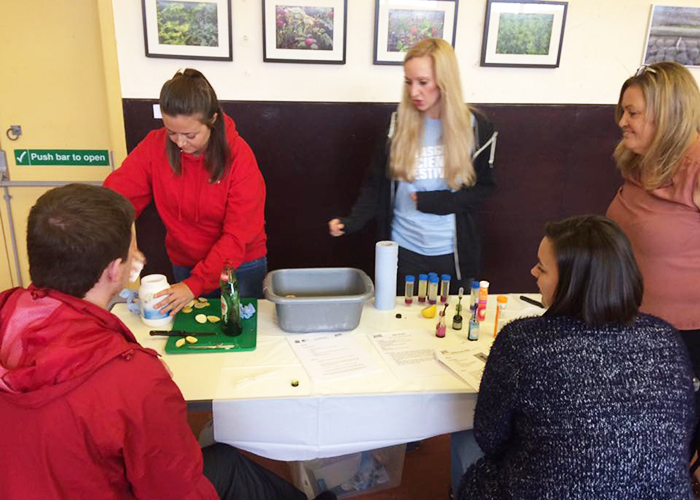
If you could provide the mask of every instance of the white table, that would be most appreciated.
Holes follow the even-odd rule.
[[[450,297],[451,307],[447,310],[448,327],[446,339],[434,338],[436,319],[421,318],[419,305],[406,307],[401,296],[394,311],[378,311],[371,300],[365,305],[359,327],[351,332],[382,369],[380,373],[320,383],[311,379],[289,345],[286,337],[301,335],[286,333],[277,326],[274,304],[264,300],[259,301],[257,349],[247,352],[170,355],[164,353],[166,337],[150,337],[146,326],[122,304],[117,304],[112,310],[134,333],[141,344],[159,352],[174,374],[174,379],[191,409],[205,409],[212,401],[215,439],[268,458],[287,461],[329,457],[413,441],[471,428],[477,392],[445,368],[439,375],[400,380],[376,350],[367,335],[373,333],[420,329],[435,340],[435,347],[454,346],[466,341],[468,332],[468,320],[460,332],[450,329],[457,297]],[[496,296],[490,295],[488,302],[486,321],[481,324],[479,344],[488,350],[492,342]],[[543,312],[520,300],[518,294],[509,294],[508,317]],[[291,380],[299,381],[298,387],[292,387]],[[538,300],[539,295],[529,295]]]

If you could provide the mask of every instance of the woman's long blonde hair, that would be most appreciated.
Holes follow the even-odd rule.
[[[404,64],[414,58],[431,56],[436,83],[440,90],[442,129],[443,136],[445,181],[451,189],[458,189],[463,185],[471,186],[475,184],[476,178],[471,156],[474,146],[474,136],[472,128],[472,113],[468,105],[464,102],[457,60],[453,48],[442,39],[430,38],[417,43],[406,54]],[[390,173],[392,178],[412,182],[415,178],[416,157],[421,145],[423,126],[423,115],[412,103],[408,87],[405,85],[398,111],[396,130],[391,142]]]
[[[668,184],[680,165],[686,152],[696,138],[700,129],[700,92],[693,76],[684,66],[674,62],[660,62],[641,68],[623,84],[616,110],[616,117],[618,124],[623,114],[622,99],[625,92],[631,86],[638,86],[643,93],[646,104],[645,114],[654,121],[656,129],[654,139],[646,152],[640,155],[625,147],[624,140],[619,143],[614,154],[618,166],[624,176],[637,181],[646,189],[651,190]]]

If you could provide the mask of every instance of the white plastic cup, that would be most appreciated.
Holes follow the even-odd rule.
[[[159,274],[155,274],[142,277],[139,292],[139,297],[141,317],[144,324],[153,327],[161,327],[170,325],[175,317],[163,312],[153,306],[163,300],[164,296],[154,298],[154,294],[170,287],[169,286],[166,276]]]

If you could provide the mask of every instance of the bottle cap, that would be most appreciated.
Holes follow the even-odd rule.
[[[415,277],[412,275],[406,275],[405,277],[405,281],[407,282],[411,282],[411,283],[415,282]]]
[[[499,295],[497,298],[497,302],[500,303],[507,303],[508,301],[508,297],[504,295]]]
[[[449,281],[451,280],[451,276],[448,274],[442,274],[441,276],[441,280],[444,281]]]
[[[419,280],[426,280],[427,282],[428,276],[427,274],[426,274],[419,274]]]
[[[488,288],[490,284],[488,281],[482,280],[479,284],[481,288]]]
[[[439,280],[437,274],[433,274],[429,276],[429,281],[432,283],[438,283]]]
[[[472,289],[477,289],[481,286],[480,285],[479,281],[472,281],[471,286]]]

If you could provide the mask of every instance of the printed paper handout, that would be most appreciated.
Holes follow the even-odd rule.
[[[488,355],[483,346],[476,346],[467,344],[463,344],[452,348],[440,349],[435,351],[435,357],[442,363],[471,386],[474,390],[478,391]]]
[[[402,379],[421,378],[434,375],[444,375],[444,369],[436,362],[434,354],[435,348],[442,341],[434,336],[427,335],[422,329],[413,331],[404,331],[375,333],[369,336],[370,340],[398,378]]]
[[[334,334],[317,334],[289,337],[288,340],[293,350],[312,379],[320,381],[370,374],[381,370],[369,353],[362,349],[354,336],[350,334],[336,333]]]

